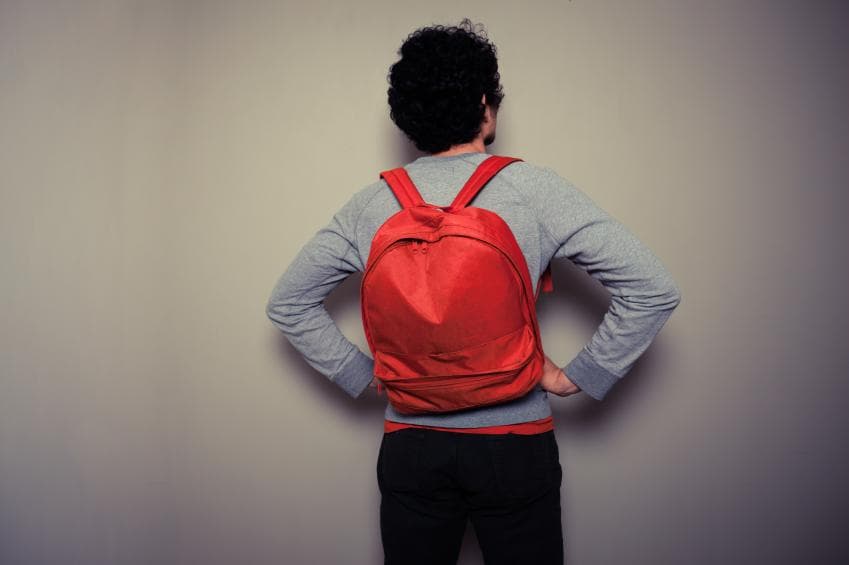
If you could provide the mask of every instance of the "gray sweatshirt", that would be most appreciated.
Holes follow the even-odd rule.
[[[563,368],[568,378],[594,399],[601,401],[614,384],[629,371],[637,359],[644,353],[680,301],[680,290],[655,254],[634,236],[626,227],[595,204],[585,193],[551,169],[520,160],[503,168],[469,204],[497,212],[511,228],[526,259],[534,286],[551,259],[567,258],[597,280],[612,294],[609,309],[587,344]],[[345,337],[322,305],[328,294],[352,273],[365,271],[373,235],[385,220],[402,208],[384,180],[380,179],[355,193],[325,227],[320,228],[298,253],[274,286],[265,313],[310,365],[357,399],[373,380],[373,360]],[[537,420],[551,415],[548,393],[538,387],[520,399],[497,405],[444,414],[408,415],[399,413],[387,402],[385,418],[397,422],[456,428],[502,425]],[[426,202],[447,207],[477,166],[490,154],[471,152],[445,157],[423,156],[403,166]]]

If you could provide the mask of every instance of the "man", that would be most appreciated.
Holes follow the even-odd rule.
[[[547,357],[539,387],[521,398],[497,405],[439,414],[407,415],[387,405],[376,476],[381,493],[380,524],[386,564],[455,564],[468,519],[472,521],[486,564],[562,564],[564,553],[560,498],[562,475],[548,392],[563,397],[582,391],[599,401],[642,355],[680,301],[680,291],[657,257],[623,226],[567,180],[550,169],[519,160],[499,171],[470,204],[493,211],[504,219],[516,237],[535,282],[552,258],[568,258],[602,283],[612,293],[612,305],[587,345],[563,369]],[[422,28],[409,35],[399,50],[400,59],[390,68],[388,96],[392,120],[425,155],[404,166],[426,202],[446,207],[477,166],[488,156],[484,148],[495,140],[498,110],[503,98],[494,46],[465,19],[459,26]],[[357,192],[303,248],[274,287],[266,313],[307,361],[355,399],[375,383],[372,360],[344,337],[323,306],[324,298],[351,273],[365,270],[373,235],[384,221],[402,208],[382,178]]]

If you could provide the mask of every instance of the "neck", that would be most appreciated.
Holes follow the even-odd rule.
[[[483,141],[483,137],[479,136],[472,141],[468,143],[453,146],[445,151],[431,154],[431,156],[440,157],[445,157],[465,153],[474,152],[485,153],[485,145]]]

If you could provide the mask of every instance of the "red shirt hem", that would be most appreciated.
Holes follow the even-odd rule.
[[[506,434],[511,433],[525,435],[532,435],[546,432],[554,429],[553,420],[553,415],[539,420],[512,424],[471,428],[457,428],[430,426],[402,423],[389,420],[384,420],[384,432],[388,433],[407,428],[419,428],[460,433],[481,434]]]

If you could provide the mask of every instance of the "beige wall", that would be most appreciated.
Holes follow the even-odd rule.
[[[682,289],[683,301],[647,354],[602,403],[582,395],[554,401],[564,475],[563,499],[568,561],[575,564],[828,563],[849,556],[847,529],[847,267],[849,44],[845,4],[821,2],[652,1],[508,3],[435,1],[403,5],[393,2],[48,2],[1,0],[0,10],[0,344],[0,563],[283,564],[381,563],[375,468],[384,401],[373,396],[355,402],[303,362],[264,315],[271,288],[299,248],[351,194],[388,169],[416,156],[388,119],[385,74],[403,38],[417,26],[469,17],[484,22],[499,50],[505,93],[494,151],[555,168],[628,226],[660,256]],[[555,265],[556,297],[543,296],[540,307],[547,351],[565,364],[589,338],[608,304],[604,288],[567,262]],[[355,276],[330,297],[327,305],[348,336],[364,349]],[[482,562],[470,531],[460,563]]]

